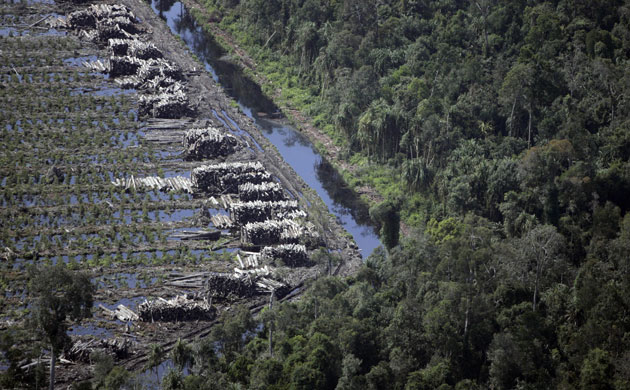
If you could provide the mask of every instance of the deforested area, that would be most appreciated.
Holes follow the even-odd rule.
[[[278,389],[628,389],[630,381],[630,95],[630,3],[625,0],[447,0],[441,1],[403,0],[328,1],[324,0],[183,0],[176,2],[153,0],[154,8],[172,22],[193,20],[181,35],[202,27],[223,48],[216,68],[240,67],[340,171],[348,186],[370,203],[370,218],[379,221],[384,250],[376,250],[354,277],[318,279],[297,302],[280,303],[265,313],[266,332],[219,354],[219,363],[195,375],[200,384]],[[281,224],[250,221],[242,229],[252,241],[280,235]],[[276,113],[251,98],[248,105],[263,123]],[[233,321],[255,330],[247,318],[233,316]],[[246,89],[234,77],[233,90]],[[279,134],[271,124],[270,138]]]
[[[350,273],[361,260],[355,245],[314,194],[238,110],[211,77],[142,1],[100,2],[94,1],[4,1],[0,7],[0,283],[4,291],[0,299],[0,388],[101,386],[119,375],[149,388],[165,380],[164,366],[178,370],[177,348],[200,342],[227,313],[258,312],[272,300],[288,300],[302,293],[304,284],[320,275]],[[263,240],[245,226],[251,223],[280,224],[284,228]],[[160,367],[157,379],[151,370]]]

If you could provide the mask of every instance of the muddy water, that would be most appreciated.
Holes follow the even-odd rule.
[[[179,36],[204,64],[206,69],[239,104],[243,112],[252,118],[261,129],[263,133],[276,147],[285,160],[321,198],[333,214],[337,216],[347,231],[352,234],[365,259],[380,243],[376,231],[369,218],[366,207],[352,190],[348,188],[335,170],[317,152],[309,140],[291,126],[287,125],[284,121],[267,119],[278,112],[277,107],[262,94],[259,86],[243,75],[237,66],[231,63],[211,37],[207,36],[195,22],[182,3],[168,0],[150,0],[152,9],[165,21],[173,33]]]

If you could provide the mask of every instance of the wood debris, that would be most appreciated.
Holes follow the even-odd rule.
[[[179,231],[171,235],[170,238],[174,238],[182,240],[218,240],[222,234],[220,230],[206,230],[192,231],[182,230],[184,231]]]
[[[220,214],[213,214],[210,218],[213,225],[218,229],[224,230],[225,229],[231,229],[234,225],[232,220],[228,215]]]
[[[161,191],[183,191],[189,193],[193,192],[192,184],[189,178],[181,176],[177,176],[166,178],[161,178],[157,176],[153,176],[141,178],[136,178],[132,175],[128,178],[119,178],[111,182],[113,186],[123,187],[127,190],[133,190],[135,191],[141,188],[157,189]]]
[[[106,315],[110,316],[113,319],[117,319],[123,322],[132,321],[136,321],[139,319],[137,314],[130,309],[125,306],[121,304],[118,305],[115,310],[110,310],[103,305],[99,304],[100,309],[104,311]]]
[[[118,360],[127,358],[134,353],[133,350],[133,343],[129,339],[123,338],[99,339],[81,337],[73,338],[73,342],[71,348],[64,352],[61,358],[76,362],[91,363],[91,355],[96,352],[99,352],[113,357]]]

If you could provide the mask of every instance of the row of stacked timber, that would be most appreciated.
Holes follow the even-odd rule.
[[[97,60],[88,67],[109,73],[122,88],[141,88],[146,94],[140,97],[139,115],[160,118],[176,119],[189,115],[192,111],[186,92],[182,83],[184,76],[181,69],[163,58],[163,54],[154,44],[141,41],[139,35],[142,31],[135,17],[128,8],[122,5],[95,4],[83,10],[75,11],[67,16],[64,27],[77,30],[88,39],[107,45],[111,53],[109,61],[105,64]]]
[[[179,295],[169,300],[160,297],[151,301],[146,300],[138,306],[138,315],[140,320],[144,322],[165,321],[183,321],[210,320],[216,317],[216,311],[207,300],[186,295]]]
[[[125,5],[94,4],[86,9],[73,12],[67,18],[65,22],[65,27],[81,31],[81,34],[92,41],[105,42],[109,39],[115,38],[122,39],[128,39],[141,32],[135,16]]]
[[[111,182],[111,184],[117,187],[122,187],[127,191],[143,189],[156,189],[162,191],[183,191],[189,193],[193,192],[191,180],[186,177],[178,176],[163,178],[156,176],[152,176],[141,178],[136,178],[132,175],[128,178],[118,178]]]
[[[189,114],[191,110],[188,98],[181,84],[177,83],[165,88],[160,88],[158,92],[154,94],[146,94],[141,96],[139,102],[139,115],[144,116],[150,116],[155,118],[174,119],[181,118]]]
[[[308,258],[306,248],[304,245],[298,244],[282,244],[277,246],[268,246],[263,248],[260,253],[260,257],[265,260],[270,261],[278,259],[282,261],[285,265],[293,267],[308,265]]]
[[[241,240],[244,244],[259,246],[274,245],[280,243],[297,243],[301,237],[307,233],[304,226],[294,220],[286,219],[281,220],[267,220],[260,222],[250,222],[241,227]]]
[[[132,39],[119,39],[116,38],[108,40],[108,45],[114,56],[124,56],[128,55],[142,60],[157,59],[163,58],[163,54],[153,43]]]
[[[267,182],[259,184],[247,183],[238,186],[238,193],[240,200],[245,202],[254,201],[280,201],[286,199],[282,186],[278,183],[274,182]]]
[[[208,127],[201,129],[191,129],[187,131],[184,137],[183,142],[184,151],[188,158],[197,160],[204,159],[210,159],[227,156],[233,153],[238,144],[237,139],[233,136],[213,127]]]
[[[191,180],[193,187],[200,191],[217,194],[230,193],[237,193],[239,184],[251,183],[258,184],[271,181],[271,176],[264,168],[260,162],[248,162],[244,163],[238,162],[233,163],[222,163],[210,165],[205,165],[195,168],[191,174]]]
[[[252,297],[252,296],[274,292],[277,297],[282,297],[290,292],[290,287],[283,283],[269,278],[264,274],[253,272],[245,272],[241,270],[232,274],[212,274],[206,281],[205,288],[209,296],[220,299],[228,299],[226,300]]]
[[[298,210],[298,201],[260,201],[241,202],[235,202],[231,204],[229,210],[231,219],[240,226],[250,222],[260,222],[273,219],[282,219],[291,212]]]

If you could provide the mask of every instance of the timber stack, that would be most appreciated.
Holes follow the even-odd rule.
[[[114,78],[116,77],[133,75],[137,73],[140,68],[143,64],[143,61],[135,57],[129,56],[112,56],[109,60],[109,75]]]
[[[267,182],[259,184],[247,183],[238,186],[238,193],[240,200],[244,202],[253,201],[280,201],[286,199],[282,186],[278,183],[274,182]]]
[[[282,245],[264,247],[261,251],[260,256],[265,260],[271,261],[277,259],[281,260],[286,266],[295,267],[307,265],[309,260],[305,246],[300,244],[284,244]]]
[[[165,88],[160,88],[159,93],[153,94],[142,95],[139,100],[139,114],[142,116],[151,116],[155,118],[174,119],[182,118],[191,112],[187,95],[186,95],[181,84],[177,83]]]
[[[145,42],[135,39],[115,39],[108,39],[108,46],[114,56],[124,56],[128,55],[142,60],[157,59],[163,58],[163,54],[153,43]]]
[[[117,187],[124,187],[126,191],[137,190],[141,188],[150,189],[156,189],[162,191],[181,191],[189,193],[193,193],[192,184],[189,178],[181,176],[177,176],[166,178],[162,178],[157,176],[153,176],[141,178],[136,178],[132,175],[128,178],[118,178],[111,182],[111,184]]]
[[[219,194],[226,193],[237,193],[238,186],[249,182],[257,184],[271,181],[271,176],[264,168],[260,162],[248,162],[246,163],[236,162],[234,163],[223,163],[211,165],[205,165],[195,168],[191,174],[191,180],[193,187],[203,192]]]
[[[187,131],[183,140],[184,151],[189,158],[197,160],[206,159],[211,159],[219,157],[225,157],[233,153],[238,143],[237,139],[232,135],[224,133],[213,127],[208,127],[201,129],[192,129]]]
[[[108,39],[129,39],[141,32],[134,14],[125,5],[94,4],[84,10],[76,11],[70,14],[66,20],[65,26],[72,29],[80,30],[82,36],[92,41],[99,42],[107,42]]]
[[[273,202],[251,201],[249,202],[235,202],[230,205],[230,213],[231,219],[240,225],[243,225],[250,222],[261,222],[267,220],[284,218],[289,212],[298,210],[298,201],[281,201]]]
[[[184,78],[182,69],[163,59],[163,54],[155,45],[141,41],[138,36],[142,32],[133,13],[126,6],[99,4],[71,13],[63,24],[68,28],[78,30],[81,36],[101,44],[106,44],[112,54],[106,66],[99,61],[87,67],[107,72],[122,88],[141,88],[145,94],[140,97],[139,115],[158,118],[175,119],[187,116],[193,112],[182,82]]]
[[[204,286],[207,292],[208,296],[215,298],[226,300],[233,300],[243,298],[247,298],[263,294],[267,294],[273,291],[276,292],[278,297],[284,296],[290,291],[290,287],[284,283],[267,277],[270,271],[263,272],[257,269],[246,271],[236,268],[234,274],[213,274],[208,277]]]
[[[229,299],[246,298],[251,297],[257,294],[255,282],[253,278],[247,277],[243,277],[240,275],[235,276],[230,274],[211,274],[206,280],[204,288],[208,291],[208,295],[214,298],[225,299]]]
[[[159,297],[155,300],[150,301],[146,300],[138,306],[138,315],[141,321],[147,322],[162,321],[179,321],[212,320],[216,315],[216,310],[204,299],[197,298],[186,295],[180,295],[168,300]]]
[[[246,244],[258,246],[273,245],[279,243],[297,243],[302,236],[306,233],[304,227],[294,220],[285,219],[283,220],[268,220],[260,222],[250,222],[241,227],[241,241]]]

